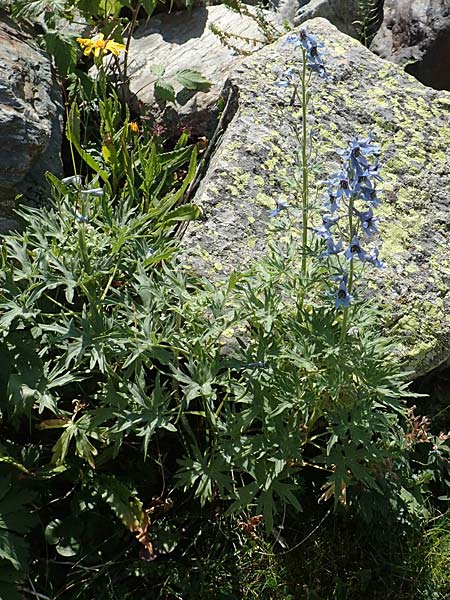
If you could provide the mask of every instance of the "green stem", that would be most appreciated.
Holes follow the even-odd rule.
[[[353,214],[354,200],[353,195],[349,198],[348,212],[349,234],[349,245],[353,237]],[[345,307],[344,309],[342,325],[341,334],[341,342],[343,342],[345,338],[347,333],[348,323],[349,307]],[[354,271],[354,260],[353,258],[350,259],[349,274],[347,288],[348,294],[351,294],[352,289],[353,285]]]
[[[304,49],[302,51],[303,58],[302,75],[301,84],[302,82],[302,129],[301,152],[302,180],[302,259],[301,270],[303,278],[306,278],[307,266],[308,225],[308,177],[307,134],[307,105],[308,101],[307,94],[307,83],[306,78],[307,72],[306,53]]]

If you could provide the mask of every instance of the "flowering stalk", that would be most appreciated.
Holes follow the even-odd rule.
[[[353,195],[351,195],[348,204],[348,236],[350,241],[353,237],[353,219],[354,203],[354,199]],[[347,331],[349,308],[350,300],[343,310],[343,316],[341,332],[341,341],[343,341],[346,335]],[[347,290],[347,293],[350,299],[353,286],[354,266],[353,258],[351,258],[349,264],[349,270]]]
[[[349,143],[349,148],[341,153],[344,157],[344,165],[342,171],[336,174],[329,180],[328,195],[322,227],[315,228],[317,235],[326,241],[327,249],[322,253],[321,257],[343,254],[347,260],[348,268],[339,263],[340,273],[340,283],[336,296],[335,307],[343,309],[341,341],[346,337],[348,326],[349,308],[352,298],[356,258],[363,263],[369,263],[381,269],[384,265],[378,258],[378,248],[376,245],[369,253],[361,244],[368,246],[378,232],[376,225],[377,220],[372,210],[380,205],[380,201],[377,195],[376,181],[381,179],[378,173],[378,163],[379,147],[372,145],[372,136],[366,139],[354,139]],[[345,208],[348,225],[346,236],[344,231],[344,238],[335,243],[332,233],[332,228],[337,225],[341,217],[339,213],[341,206]],[[375,160],[371,165],[367,157],[374,156]],[[344,241],[347,247],[344,251]]]
[[[302,106],[302,134],[301,147],[302,185],[302,255],[301,272],[304,279],[306,277],[307,259],[308,231],[308,168],[307,145],[307,106],[308,102],[307,91],[307,53],[304,47],[302,47],[302,76],[301,80],[302,94],[301,102]]]
[[[301,198],[302,218],[302,248],[301,271],[303,278],[306,278],[307,267],[309,216],[309,186],[308,153],[307,111],[309,101],[308,84],[311,71],[315,71],[322,77],[326,76],[325,66],[318,50],[321,45],[305,29],[301,29],[299,34],[290,34],[282,46],[291,46],[295,49],[300,47],[302,54],[301,69],[299,75],[299,82],[295,81],[299,70],[295,67],[289,67],[275,84],[279,87],[294,87],[291,99],[291,104],[298,98],[301,105],[302,119],[300,144],[301,148],[300,157],[300,164],[302,176]],[[276,216],[280,211],[281,203],[277,202],[277,208],[270,212],[271,216]],[[299,95],[298,89],[299,85],[301,90]]]

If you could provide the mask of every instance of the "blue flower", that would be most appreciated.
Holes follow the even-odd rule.
[[[289,208],[289,207],[285,202],[281,201],[277,201],[276,204],[277,204],[276,208],[269,212],[269,216],[272,217],[276,217],[281,211]]]
[[[78,208],[75,207],[74,209],[75,217],[76,221],[80,223],[85,223],[89,222],[89,217],[81,213]]]
[[[335,244],[331,236],[331,235],[325,240],[326,242],[326,250],[319,255],[319,258],[325,258],[326,256],[337,255],[342,249],[343,245],[342,240],[339,240],[337,244]]]
[[[254,362],[250,362],[243,365],[244,368],[263,369],[265,368],[266,364],[264,361],[258,361]]]
[[[340,206],[340,198],[337,197],[334,193],[332,188],[331,186],[328,190],[328,203],[324,204],[324,208],[332,214],[339,210]]]
[[[300,43],[305,50],[309,53],[311,60],[319,59],[321,60],[318,50],[318,48],[323,48],[324,46],[323,42],[318,42],[316,38],[311,34],[309,34],[306,28],[302,28],[299,33]]]
[[[370,134],[368,138],[363,139],[353,138],[349,144],[349,149],[339,151],[339,152],[349,164],[355,173],[357,177],[361,175],[366,171],[371,169],[366,157],[370,155],[378,156],[380,152],[379,147],[372,145],[373,136]],[[377,166],[375,166],[376,171]]]
[[[343,275],[340,285],[336,294],[336,299],[335,304],[336,308],[347,308],[349,305],[353,297],[349,294],[347,286],[348,275]]]
[[[330,184],[329,191],[330,195],[334,187],[337,187],[337,190],[334,195],[339,200],[342,196],[351,197],[352,195],[352,190],[350,182],[348,175],[345,171],[341,171],[341,172],[334,174],[328,182]]]
[[[293,83],[296,70],[294,67],[290,67],[285,71],[281,74],[280,79],[276,81],[275,85],[278,87],[287,87]]]
[[[361,186],[360,191],[361,199],[374,208],[377,208],[381,203],[380,199],[377,196],[377,192],[376,188],[368,185],[369,186]]]
[[[330,228],[338,221],[340,217],[338,216],[327,215],[323,215],[322,220],[323,218],[323,226],[316,228],[314,228],[318,236],[327,239],[330,237]]]
[[[365,186],[371,187],[375,187],[372,181],[373,180],[383,181],[381,177],[378,173],[378,163],[373,166],[368,165],[363,169],[355,174],[354,181],[354,188],[359,190]]]
[[[348,260],[353,259],[356,255],[362,263],[366,258],[366,253],[361,247],[356,235],[354,235],[349,246],[345,251],[345,255]]]
[[[283,41],[282,47],[287,47],[285,46],[294,45],[292,46],[297,47],[302,44],[301,43],[299,35],[294,33],[289,35],[288,36],[284,42]]]
[[[324,44],[321,42],[317,42],[316,38],[307,32],[305,28],[300,31],[300,40],[301,44],[306,51],[307,64],[310,69],[316,72],[322,77],[326,77],[326,72],[322,57],[319,52],[319,48],[323,48]]]
[[[324,47],[323,43],[317,41],[315,37],[308,33],[306,29],[301,29],[299,34],[290,34],[285,40],[281,47],[292,46],[295,48],[302,46],[306,53],[307,65],[310,69],[318,73],[322,77],[326,77],[326,72],[322,57],[319,52],[319,48]]]
[[[81,190],[79,193],[84,196],[86,196],[90,195],[96,197],[101,197],[105,194],[102,188],[93,188],[91,189],[85,190]]]
[[[355,211],[357,215],[360,219],[363,230],[366,235],[370,237],[378,233],[378,230],[376,226],[376,222],[378,219],[374,217],[372,208],[369,208],[369,210],[362,212]]]
[[[379,181],[383,180],[381,176],[378,174],[379,166],[379,165],[378,160],[374,165],[366,167],[368,168],[360,174],[359,179],[360,183],[364,183],[364,181],[368,181],[373,178]]]
[[[79,175],[75,175],[67,177],[61,179],[61,182],[67,185],[70,184],[77,186],[81,185],[83,181],[81,176]]]
[[[385,268],[385,264],[384,262],[379,260],[378,255],[379,257],[379,248],[375,246],[366,256],[366,261],[378,268],[383,269]]]
[[[308,67],[313,71],[317,73],[320,77],[325,79],[328,77],[325,68],[323,64],[318,62],[308,62]]]
[[[362,139],[353,137],[349,144],[349,148],[346,150],[341,152],[346,160],[358,159],[362,156],[364,157],[370,155],[380,155],[380,147],[372,145],[373,139],[373,135],[369,134],[368,138]]]

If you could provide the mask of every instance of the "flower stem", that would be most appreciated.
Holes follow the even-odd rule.
[[[302,111],[302,129],[301,152],[302,180],[302,257],[301,270],[303,278],[306,278],[307,266],[308,225],[308,158],[307,135],[307,106],[308,102],[307,89],[307,62],[306,51],[302,48],[302,59],[303,59],[301,84],[302,86],[302,97],[301,101]]]
[[[348,206],[349,242],[350,244],[353,237],[353,220],[354,200],[353,193],[349,200]],[[344,308],[342,324],[341,335],[341,342],[343,342],[347,334],[348,322],[349,307],[348,306]],[[348,294],[352,295],[351,294],[353,284],[354,268],[354,259],[350,258],[349,275],[347,288]]]

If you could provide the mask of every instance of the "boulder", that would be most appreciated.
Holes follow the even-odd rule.
[[[42,191],[46,188],[44,174],[47,169],[59,175],[62,169],[61,152],[63,117],[63,108],[58,87],[53,77],[50,58],[33,43],[31,35],[19,29],[3,12],[0,16],[0,138],[2,142],[0,148],[0,231],[6,231],[15,225],[13,212],[16,194],[23,194],[25,199],[38,204],[46,194]]]
[[[319,17],[326,19],[336,26],[339,30],[354,37],[358,37],[358,27],[356,23],[360,18],[360,9],[359,11],[360,0],[311,0],[307,2],[296,0],[299,5],[294,23],[298,25],[308,20]]]
[[[317,165],[312,174],[312,190],[316,184],[321,195],[326,193],[325,179],[336,172],[339,159],[336,149],[346,147],[351,136],[365,136],[371,131],[381,147],[383,180],[379,185],[383,198],[380,227],[382,240],[381,258],[387,263],[384,271],[372,268],[364,286],[382,304],[388,329],[400,336],[399,354],[420,375],[444,363],[450,358],[450,172],[450,93],[425,87],[395,64],[382,60],[355,40],[343,34],[323,18],[306,23],[309,31],[325,44],[328,80],[313,74],[310,85],[311,99],[310,121],[316,132]],[[299,107],[289,103],[290,94],[274,84],[292,60],[291,51],[279,40],[237,66],[230,76],[227,89],[233,98],[234,115],[213,155],[208,171],[194,199],[204,210],[204,220],[190,225],[184,240],[189,251],[191,268],[218,278],[224,277],[234,269],[245,269],[265,253],[272,222],[268,212],[281,200],[295,207],[296,200],[286,180],[292,175],[296,141],[290,122],[298,122],[301,115]]]
[[[194,9],[191,14],[184,12],[174,13],[153,18],[144,26],[137,29],[132,38],[129,54],[130,91],[135,95],[143,107],[167,127],[174,129],[186,126],[197,136],[204,135],[210,136],[215,129],[219,107],[217,101],[229,72],[241,59],[243,54],[251,54],[264,44],[264,35],[259,29],[255,20],[245,15],[234,12],[222,5]],[[184,98],[178,98],[181,103],[175,106],[170,104],[159,104],[155,101],[154,88],[156,77],[151,71],[151,66],[157,64],[163,65],[167,68],[163,77],[173,83],[177,93],[181,91],[182,86],[177,83],[174,76],[177,71],[184,69],[195,69],[201,72],[212,84],[208,91],[199,91]],[[230,44],[236,47],[239,51],[226,46],[210,29],[211,24],[218,26],[226,35]],[[253,7],[248,7],[244,10],[252,11]]]
[[[385,0],[385,18],[382,26],[371,45],[371,49],[380,56],[401,65],[405,66],[405,70],[426,85],[439,89],[450,89],[450,0]]]

